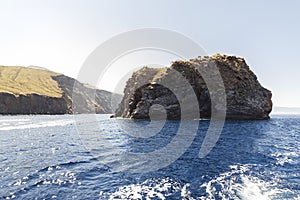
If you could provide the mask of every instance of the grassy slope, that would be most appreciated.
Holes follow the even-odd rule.
[[[24,67],[14,66],[0,66],[0,92],[6,92],[11,93],[16,95],[23,94],[36,94],[48,96],[53,97],[62,97],[62,91],[59,87],[56,81],[51,78],[51,76],[60,75],[57,73],[41,69],[37,69]]]

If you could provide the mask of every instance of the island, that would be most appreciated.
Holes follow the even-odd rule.
[[[158,110],[163,108],[165,110],[167,119],[183,119],[180,110],[180,102],[170,89],[161,83],[169,82],[173,90],[183,93],[183,98],[187,99],[191,98],[192,93],[186,93],[185,90],[177,81],[180,75],[184,77],[192,88],[197,98],[199,109],[200,118],[210,119],[213,108],[217,113],[219,108],[211,103],[210,92],[218,92],[216,86],[216,91],[209,91],[207,85],[199,71],[194,67],[196,66],[201,69],[206,69],[212,65],[216,66],[223,81],[222,85],[225,89],[226,97],[226,119],[241,120],[258,120],[269,119],[269,115],[272,109],[272,100],[271,102],[272,93],[261,85],[258,81],[256,75],[251,71],[244,58],[229,55],[217,54],[210,56],[201,56],[188,60],[179,60],[172,63],[170,67],[158,68],[153,68],[145,67],[133,73],[132,77],[127,81],[123,98],[113,117],[119,117],[137,119],[150,119],[150,108],[154,105],[159,105]],[[174,73],[175,69],[179,74]]]
[[[32,67],[10,66],[0,66],[0,114],[4,115],[29,114],[70,114],[93,113],[101,114],[114,113],[115,104],[121,99],[121,95],[114,94],[105,90],[101,90],[87,84],[81,83],[73,78],[43,68],[31,66]],[[73,101],[75,97],[77,101]]]

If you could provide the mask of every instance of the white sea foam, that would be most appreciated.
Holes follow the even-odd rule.
[[[230,166],[232,170],[221,174],[219,176],[199,186],[206,189],[207,195],[199,199],[231,199],[254,200],[252,199],[259,200],[283,199],[286,194],[294,195],[294,192],[288,189],[283,189],[279,188],[277,184],[278,180],[267,182],[257,177],[250,175],[250,166],[246,165],[237,166],[237,165]],[[221,191],[218,191],[217,188],[221,188]]]
[[[230,171],[221,174],[205,183],[201,184],[200,189],[206,193],[199,195],[193,194],[193,192],[189,190],[191,183],[185,183],[185,184],[171,178],[159,179],[148,179],[142,183],[123,186],[117,189],[114,193],[106,194],[101,191],[99,194],[101,198],[110,199],[159,199],[163,200],[168,199],[171,195],[173,198],[175,193],[176,199],[188,200],[201,199],[201,200],[214,199],[253,200],[253,199],[258,200],[285,199],[285,195],[290,194],[295,197],[295,192],[288,189],[279,188],[276,180],[267,182],[257,177],[250,175],[251,167],[247,165],[232,165]],[[292,199],[299,200],[299,196]]]
[[[0,123],[7,122],[27,122],[31,120],[29,119],[0,119]]]
[[[272,153],[271,156],[276,158],[277,161],[276,164],[279,165],[283,166],[285,163],[296,164],[294,160],[298,155],[296,152],[275,152],[277,153]]]
[[[8,126],[5,124],[1,126],[0,125],[0,130],[3,131],[13,130],[26,129],[28,129],[41,128],[46,127],[63,126],[74,123],[74,120],[55,120],[51,121],[45,121],[34,123],[29,123],[25,124],[21,123],[16,123],[18,124]]]
[[[234,187],[241,198],[241,199],[246,200],[254,200],[252,199],[259,200],[270,200],[272,196],[277,195],[275,194],[280,193],[280,190],[273,188],[274,189],[269,188],[267,183],[260,180],[260,179],[252,177],[243,176],[241,177],[242,181],[242,184],[238,184],[234,185]]]
[[[180,191],[185,187],[181,185],[181,183],[173,179],[169,178],[159,179],[160,178],[157,179],[148,179],[142,183],[123,186],[116,190],[114,193],[108,194],[108,198],[103,192],[98,193],[101,197],[102,198],[106,198],[111,200],[114,199],[158,199],[165,200],[169,198],[167,197],[179,191],[179,195],[186,195]]]

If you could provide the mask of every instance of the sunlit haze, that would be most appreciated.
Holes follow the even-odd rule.
[[[76,78],[79,70],[86,58],[95,48],[108,39],[117,34],[135,29],[147,27],[154,27],[176,31],[192,39],[204,48],[208,54],[222,53],[244,57],[251,68],[257,76],[262,85],[271,90],[273,94],[273,101],[275,106],[300,107],[299,78],[300,70],[298,63],[300,40],[299,11],[300,1],[290,1],[286,3],[271,1],[221,1],[217,3],[213,1],[132,1],[106,1],[40,0],[1,0],[0,5],[0,24],[1,30],[0,45],[0,65],[40,66]],[[134,52],[112,63],[111,67],[100,81],[98,86],[102,89],[121,93],[123,89],[119,88],[131,74],[133,70],[146,65],[168,66],[177,57],[163,52],[149,52],[146,57],[144,52]]]

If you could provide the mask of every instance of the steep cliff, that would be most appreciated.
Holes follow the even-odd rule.
[[[181,104],[177,96],[173,94],[174,90],[180,96],[188,101],[192,95],[196,95],[201,118],[210,118],[213,109],[217,113],[219,108],[215,105],[212,105],[210,96],[211,92],[218,93],[218,86],[215,91],[209,91],[207,85],[198,69],[206,69],[213,65],[220,73],[223,83],[226,95],[226,119],[268,119],[272,109],[271,92],[260,85],[255,74],[250,69],[243,58],[232,56],[217,54],[216,55],[199,57],[186,61],[174,61],[170,67],[162,68],[151,68],[145,67],[134,73],[128,81],[124,90],[124,96],[121,103],[116,111],[115,116],[120,117],[139,119],[148,119],[151,114],[151,109],[156,109],[156,113],[161,112],[163,116],[164,111],[168,119],[182,119],[186,117],[181,115]],[[187,80],[193,91],[193,92],[188,91],[189,89],[182,86],[179,82],[179,76],[183,76]],[[191,105],[189,109],[192,111],[194,105]],[[153,108],[157,103],[160,107]],[[165,87],[167,82],[170,87]],[[212,73],[211,77],[216,76]],[[198,70],[195,69],[196,65]]]
[[[106,91],[97,89],[79,82],[74,79],[61,74],[38,68],[11,66],[0,66],[0,114],[61,114],[84,113],[112,113],[115,105],[121,97],[120,95],[115,95]]]

